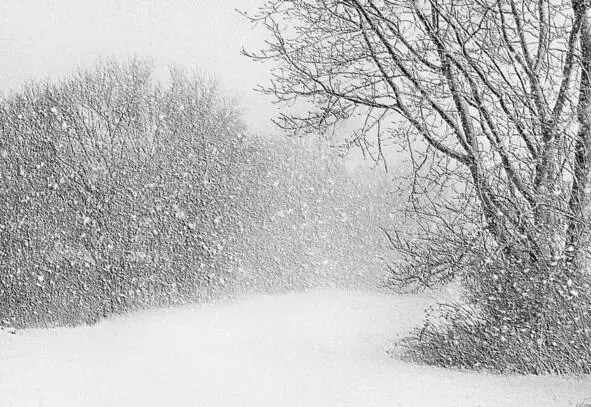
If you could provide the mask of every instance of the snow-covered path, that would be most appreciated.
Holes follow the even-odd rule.
[[[190,307],[130,315],[89,327],[20,332],[16,335],[0,334],[0,406],[12,407],[171,406],[304,406],[308,407],[349,406],[439,406],[573,406],[591,396],[591,380],[529,377],[504,377],[451,371],[407,364],[391,359],[385,352],[394,337],[405,332],[422,317],[422,310],[429,301],[423,298],[333,290],[315,290],[302,293],[271,296],[258,296],[229,303]]]

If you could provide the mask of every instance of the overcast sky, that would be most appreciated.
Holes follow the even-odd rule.
[[[227,92],[241,97],[244,118],[254,134],[278,133],[269,120],[276,115],[277,107],[271,104],[268,98],[253,91],[257,84],[265,82],[268,78],[269,65],[254,62],[240,54],[243,46],[252,51],[262,47],[267,34],[261,28],[256,29],[234,9],[255,11],[265,0],[0,0],[0,94],[17,89],[29,79],[55,79],[95,63],[102,57],[149,57],[154,59],[160,72],[164,72],[169,65],[179,65],[191,69],[197,69],[216,76]],[[360,152],[356,151],[349,156],[348,164],[356,168],[360,163]]]
[[[239,54],[242,46],[253,49],[262,44],[265,32],[253,30],[249,22],[235,12],[236,8],[254,10],[263,0],[2,0],[2,11],[0,15],[0,91],[14,90],[30,79],[57,78],[81,67],[92,65],[101,57],[125,57],[134,55],[154,58],[161,70],[172,64],[198,69],[216,75],[227,91],[241,95],[247,120],[254,131],[269,131],[268,121],[274,110],[265,98],[251,91],[258,84],[266,79],[269,67],[249,60]]]

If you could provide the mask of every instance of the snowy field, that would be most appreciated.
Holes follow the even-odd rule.
[[[390,358],[386,353],[396,335],[404,335],[412,325],[418,323],[429,300],[423,297],[392,296],[374,292],[351,292],[333,289],[325,289],[292,294],[256,296],[231,302],[156,311],[120,317],[91,327],[22,331],[14,335],[0,333],[0,407],[181,406],[357,406],[536,406],[575,406],[591,396],[591,380],[542,377],[507,377],[452,371],[408,364]]]

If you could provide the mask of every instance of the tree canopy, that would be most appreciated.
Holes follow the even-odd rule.
[[[291,132],[322,133],[341,121],[354,119],[358,124],[349,141],[374,152],[377,159],[385,159],[384,150],[393,144],[405,147],[413,164],[411,212],[419,223],[408,237],[391,230],[389,236],[402,261],[391,266],[391,286],[423,288],[459,278],[475,313],[498,323],[501,309],[510,326],[527,325],[528,336],[540,335],[550,314],[586,303],[579,294],[589,292],[589,265],[591,130],[591,11],[589,1],[519,0],[272,0],[248,18],[266,27],[270,37],[265,50],[245,53],[255,59],[273,63],[273,81],[261,89],[281,102],[308,101],[313,107],[303,114],[284,114],[276,120],[279,126]]]

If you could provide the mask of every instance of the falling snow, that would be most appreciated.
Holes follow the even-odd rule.
[[[324,141],[270,139],[248,133],[235,113],[228,110],[213,85],[175,70],[168,85],[155,82],[146,66],[106,63],[87,75],[81,74],[53,86],[33,87],[22,97],[7,98],[0,106],[0,299],[0,406],[235,405],[386,406],[461,405],[565,405],[585,397],[586,381],[574,380],[492,377],[413,366],[390,358],[393,335],[405,335],[433,301],[426,296],[389,296],[377,289],[384,277],[384,261],[392,256],[380,226],[401,228],[405,218],[396,210],[406,198],[391,184],[395,174],[363,169],[352,171]],[[568,279],[563,292],[577,298],[579,289]],[[493,275],[496,290],[502,295],[501,277]]]

